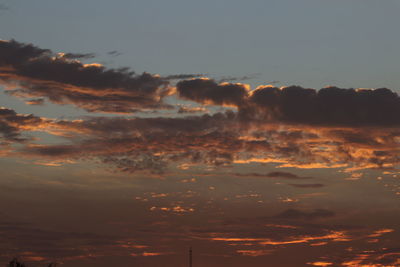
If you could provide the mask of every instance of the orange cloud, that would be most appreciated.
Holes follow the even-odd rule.
[[[271,254],[272,251],[268,250],[237,250],[236,252],[244,256],[246,256],[257,257]]]
[[[317,262],[307,263],[310,265],[316,266],[320,266],[324,267],[333,265],[333,263],[329,262],[325,262],[319,261],[321,262]]]

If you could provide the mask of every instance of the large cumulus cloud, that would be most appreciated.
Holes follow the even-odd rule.
[[[214,80],[204,79],[194,79],[186,81],[182,81],[177,84],[177,91],[181,97],[204,104],[223,105],[232,105],[237,107],[243,119],[280,122],[286,123],[334,126],[340,125],[355,126],[399,126],[400,100],[399,96],[394,92],[385,88],[373,89],[343,89],[335,87],[329,87],[318,90],[305,88],[298,86],[292,86],[281,88],[270,86],[261,86],[252,91],[246,90],[246,85],[229,83],[217,84]]]
[[[296,86],[292,86],[281,89],[273,87],[262,87],[255,90],[249,98],[250,109],[246,107],[242,109],[243,114],[250,117],[265,116],[273,120],[292,123],[331,125],[347,125],[352,126],[375,125],[400,125],[400,118],[395,115],[400,113],[400,99],[397,94],[388,89],[382,88],[374,90],[362,89],[343,89],[334,87],[324,88],[318,91],[313,89],[308,89]]]

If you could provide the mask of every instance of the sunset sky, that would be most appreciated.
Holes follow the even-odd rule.
[[[103,267],[116,266],[187,267],[189,248],[193,247],[193,267],[255,267],[348,266],[381,267],[400,266],[400,52],[400,37],[398,33],[400,5],[399,0],[206,0],[202,1],[166,0],[0,0],[0,232],[0,265],[3,266],[16,256],[30,267],[48,266],[51,261],[66,267]]]

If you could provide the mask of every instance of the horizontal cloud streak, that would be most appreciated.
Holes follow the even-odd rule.
[[[162,98],[170,94],[168,82],[157,76],[146,73],[138,75],[126,68],[118,69],[107,69],[99,64],[84,64],[75,58],[91,58],[93,54],[54,54],[50,50],[42,49],[29,44],[24,44],[13,41],[0,41],[0,81],[7,86],[10,94],[21,97],[41,97],[58,104],[72,104],[91,112],[101,112],[124,113],[132,112],[142,109],[149,109],[170,108],[170,106],[162,102]]]
[[[43,131],[63,138],[68,142],[53,144],[28,143],[14,151],[19,156],[44,158],[49,160],[98,159],[114,166],[121,170],[131,172],[148,169],[159,172],[165,169],[169,163],[183,163],[212,165],[216,166],[256,162],[275,163],[282,167],[313,168],[344,168],[353,169],[376,168],[390,168],[399,163],[399,131],[395,129],[370,129],[335,128],[284,127],[280,125],[269,124],[245,123],[233,112],[217,113],[213,115],[191,116],[180,118],[108,118],[102,117],[79,120],[58,120],[17,114],[11,110],[4,110],[11,114],[4,117],[3,122],[5,126],[14,128],[3,128],[4,135],[9,132],[8,139],[12,136],[21,137],[24,131]],[[256,173],[235,173],[239,177],[258,177],[292,179],[307,179],[288,172],[277,171],[264,174]],[[21,124],[11,123],[7,116],[20,118]],[[302,187],[317,187],[317,183]],[[292,185],[298,187],[303,185]]]

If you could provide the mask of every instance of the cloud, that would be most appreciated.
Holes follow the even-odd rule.
[[[25,102],[26,104],[31,105],[43,105],[45,100],[42,98],[39,98],[35,99],[30,99]]]
[[[76,54],[66,53],[55,54],[47,49],[42,49],[29,44],[24,44],[12,40],[10,41],[0,41],[0,82],[4,84],[9,94],[19,97],[29,97],[44,98],[56,104],[72,104],[91,112],[129,113],[144,109],[159,109],[172,108],[167,104],[163,103],[163,98],[171,93],[167,81],[158,76],[147,73],[137,74],[127,68],[115,69],[107,69],[99,64],[84,64],[76,59],[91,58],[93,54]]]
[[[272,86],[261,86],[250,92],[247,85],[234,83],[218,83],[214,80],[202,78],[182,81],[177,84],[177,90],[181,98],[205,104],[237,106],[240,115],[246,120],[267,121],[296,124],[335,126],[342,125],[355,127],[366,126],[400,126],[400,119],[397,115],[400,111],[400,98],[396,93],[386,88],[373,89],[345,89],[334,87],[330,87],[317,90],[294,86],[279,88]]]
[[[122,157],[114,156],[110,155],[105,157],[103,161],[104,163],[113,165],[118,170],[124,172],[132,173],[145,170],[150,170],[154,173],[163,173],[167,166],[167,162],[162,159],[162,157],[155,156],[147,154],[142,154],[144,155],[139,155],[133,158],[130,158],[125,155],[120,156]]]
[[[353,90],[330,88],[318,91],[299,87],[283,88],[261,87],[252,92],[243,84],[220,84],[208,79],[194,79],[179,82],[176,89],[180,97],[201,103],[236,107],[238,111],[193,115],[198,111],[204,111],[203,107],[191,108],[181,106],[176,117],[82,117],[78,119],[57,119],[40,117],[30,114],[20,114],[9,108],[0,108],[0,145],[7,144],[11,155],[19,159],[33,159],[37,164],[54,165],[77,160],[96,162],[115,171],[131,173],[146,171],[159,174],[167,171],[169,166],[228,166],[250,163],[269,170],[271,166],[305,168],[346,168],[347,171],[366,168],[392,168],[399,163],[400,131],[395,117],[388,113],[397,111],[398,96],[387,89],[371,90]],[[142,240],[159,241],[167,245],[173,239],[185,243],[190,239],[224,242],[236,253],[256,257],[272,253],[271,246],[322,246],[331,242],[352,241],[354,236],[362,235],[361,231],[340,226],[316,224],[315,222],[339,219],[333,211],[325,209],[290,209],[269,214],[261,218],[242,218],[217,224],[214,219],[222,216],[219,201],[223,196],[223,190],[232,190],[218,185],[207,186],[211,200],[203,206],[203,195],[182,189],[191,187],[186,182],[174,197],[176,202],[149,206],[155,213],[163,212],[162,221],[150,226],[151,218],[142,220],[147,225],[120,227],[132,230],[135,237],[142,235]],[[11,94],[22,97],[29,97],[28,104],[43,104],[43,99],[61,104],[72,104],[90,111],[103,112],[131,112],[135,110],[167,108],[162,98],[171,93],[166,77],[162,78],[150,74],[136,75],[127,69],[108,70],[99,65],[86,65],[76,60],[91,58],[85,54],[63,56],[29,45],[11,42],[0,42],[0,58],[1,78]],[[130,255],[154,256],[163,252],[131,250],[134,244],[116,242],[116,237],[76,233],[53,232],[25,225],[0,223],[0,230],[5,233],[1,238],[3,254],[13,255],[16,247],[21,251],[33,248],[27,256],[38,259],[54,256],[68,259],[127,254],[119,250],[124,246],[130,248]],[[325,185],[316,183],[297,184],[311,178],[285,171],[255,172],[246,169],[247,173],[222,173],[227,176],[275,179],[287,179],[288,185],[298,188],[319,188]],[[376,254],[367,252],[369,258],[351,258],[348,262],[387,264],[397,265],[398,250],[387,250]],[[177,218],[167,222],[168,216],[193,212],[205,214],[211,219],[189,228],[185,219],[180,228]],[[390,233],[390,229],[378,229],[362,236],[366,241]],[[238,198],[236,203],[244,203],[242,198],[254,197],[261,202],[260,194],[249,191],[241,195],[230,193]],[[54,136],[50,141],[28,136],[40,131]],[[178,202],[189,194],[198,201],[194,206]],[[316,267],[332,262],[328,259],[313,262]],[[144,91],[141,86],[148,82],[156,86]],[[135,96],[142,94],[145,101],[139,101]],[[260,203],[260,211],[265,213],[264,205]],[[176,75],[177,79],[194,78]],[[198,179],[198,184],[206,185],[204,180]],[[216,208],[215,214],[204,212]],[[249,215],[256,216],[250,208]],[[14,82],[18,88],[10,88]],[[279,203],[286,206],[294,203]],[[149,81],[142,81],[146,75]]]
[[[400,119],[394,115],[400,113],[400,98],[396,93],[386,88],[382,88],[374,90],[364,89],[343,89],[334,87],[324,88],[318,91],[314,89],[308,89],[297,86],[291,86],[280,89],[275,87],[259,87],[249,96],[248,107],[244,107],[241,111],[244,116],[256,117],[283,122],[317,125],[348,125],[353,127],[371,125],[389,126],[400,125]]]
[[[400,249],[397,247],[383,247],[378,245],[374,250],[370,247],[363,249],[360,245],[351,249],[339,256],[328,255],[324,258],[329,260],[331,263],[331,265],[338,266],[372,266],[376,267],[381,266],[398,266],[400,262]],[[316,266],[325,266],[323,265],[313,265]]]
[[[90,59],[95,57],[95,54],[93,53],[59,53],[58,56],[67,59]]]
[[[178,113],[181,114],[199,113],[203,113],[207,112],[207,109],[203,107],[189,107],[181,105],[179,108]]]
[[[245,256],[256,257],[272,254],[271,253],[274,251],[270,250],[237,250],[236,252],[240,254]]]
[[[331,87],[318,90],[294,86],[280,88],[263,85],[250,92],[249,85],[237,83],[218,83],[214,80],[206,78],[196,78],[203,74],[180,74],[163,77],[147,73],[136,74],[128,68],[108,69],[100,64],[84,64],[78,60],[92,58],[95,54],[67,53],[56,54],[49,50],[11,40],[0,42],[0,81],[6,86],[9,93],[18,97],[26,97],[43,98],[58,104],[72,104],[91,112],[130,113],[145,109],[165,109],[173,107],[162,100],[174,92],[168,81],[174,79],[180,80],[176,86],[177,95],[182,99],[194,101],[203,104],[207,104],[236,107],[243,121],[252,121],[260,123],[272,122],[290,124],[361,127],[370,126],[400,126],[400,119],[397,115],[400,111],[400,98],[396,93],[386,88],[373,89],[346,89]]]
[[[309,265],[316,266],[324,266],[322,267],[326,266],[330,266],[334,264],[330,262],[319,261],[317,262],[312,262],[308,263]]]
[[[374,168],[389,169],[399,164],[400,120],[398,116],[400,109],[399,95],[387,89],[366,90],[342,89],[334,87],[317,90],[294,86],[279,88],[272,86],[261,86],[251,91],[248,85],[237,83],[218,83],[212,79],[196,78],[197,74],[181,74],[163,77],[146,73],[137,75],[128,68],[108,69],[99,64],[84,64],[78,60],[92,58],[93,54],[54,53],[49,50],[13,41],[0,41],[0,83],[4,84],[9,94],[27,99],[26,104],[40,105],[47,101],[59,104],[71,104],[91,112],[128,113],[147,110],[174,109],[176,117],[129,118],[115,117],[111,118],[99,117],[76,120],[63,120],[40,118],[30,115],[18,114],[8,109],[13,115],[2,115],[0,132],[7,143],[24,141],[26,145],[13,148],[17,156],[44,158],[53,161],[91,159],[115,166],[118,170],[133,172],[148,169],[155,172],[163,171],[171,164],[180,163],[201,164],[217,166],[253,163],[274,163],[277,167],[296,168],[346,168],[346,171]],[[207,111],[203,106],[193,108],[177,104],[173,106],[164,102],[164,98],[175,92],[178,97],[205,105],[233,106],[237,110],[201,115]],[[21,133],[39,131],[62,137],[66,140],[55,144],[27,143],[28,138]],[[307,179],[285,172],[236,174],[240,176],[293,179]],[[176,90],[170,86],[169,79],[182,79],[176,85]],[[291,184],[295,187],[317,187],[317,184],[299,185]],[[193,114],[184,118],[181,114]]]
[[[255,250],[270,248],[275,249],[291,246],[298,246],[298,248],[308,246],[314,247],[327,245],[336,246],[332,243],[339,242],[350,242],[364,238],[371,230],[355,226],[337,225],[310,223],[304,220],[273,217],[249,218],[244,218],[231,219],[223,222],[219,225],[215,224],[211,226],[198,227],[191,231],[193,238],[201,239],[205,239],[216,242],[223,242],[238,249]]]
[[[265,125],[243,123],[235,112],[218,113],[211,115],[191,116],[176,118],[157,117],[153,118],[95,117],[76,120],[61,120],[36,117],[32,115],[19,114],[9,109],[3,109],[2,128],[3,136],[10,142],[19,138],[26,139],[22,134],[37,131],[41,131],[64,138],[65,141],[53,144],[29,143],[14,149],[14,153],[19,156],[58,162],[85,159],[90,159],[114,165],[120,170],[131,172],[148,168],[156,172],[164,170],[171,164],[182,164],[224,166],[235,164],[256,163],[275,163],[279,167],[312,168],[346,168],[352,170],[371,168],[390,168],[399,163],[398,152],[398,142],[400,134],[396,129],[371,129],[367,131],[360,129],[331,128],[287,127],[271,124]],[[240,173],[232,174],[238,177],[260,177],[297,180],[310,178],[283,171],[276,171],[268,173]],[[356,140],[351,136],[364,135]]]
[[[99,159],[104,163],[110,164],[123,171],[131,172],[148,169],[154,172],[160,172],[166,167],[166,163],[181,161],[188,161],[206,164],[219,165],[232,161],[232,154],[235,147],[239,151],[241,144],[234,137],[224,134],[224,127],[228,127],[229,118],[232,114],[223,114],[207,115],[196,117],[174,118],[106,118],[102,117],[85,120],[70,121],[49,119],[46,127],[41,130],[66,138],[69,143],[48,145],[40,144],[27,144],[15,152],[21,156],[51,160],[90,159]]]
[[[122,55],[123,53],[116,50],[114,50],[107,53],[107,54],[114,57]]]
[[[201,79],[196,79],[180,81],[177,85],[177,89],[179,96],[185,99],[195,101],[203,104],[224,105],[232,105],[236,106],[241,105],[244,99],[247,94],[248,89],[245,85],[236,83],[238,84],[226,83],[218,84],[213,80],[205,78]]]
[[[17,114],[14,110],[0,107],[0,133],[3,139],[7,142],[21,142],[27,140],[27,138],[21,136],[21,131],[32,129],[39,126],[43,121],[42,119],[31,114],[29,115]]]

